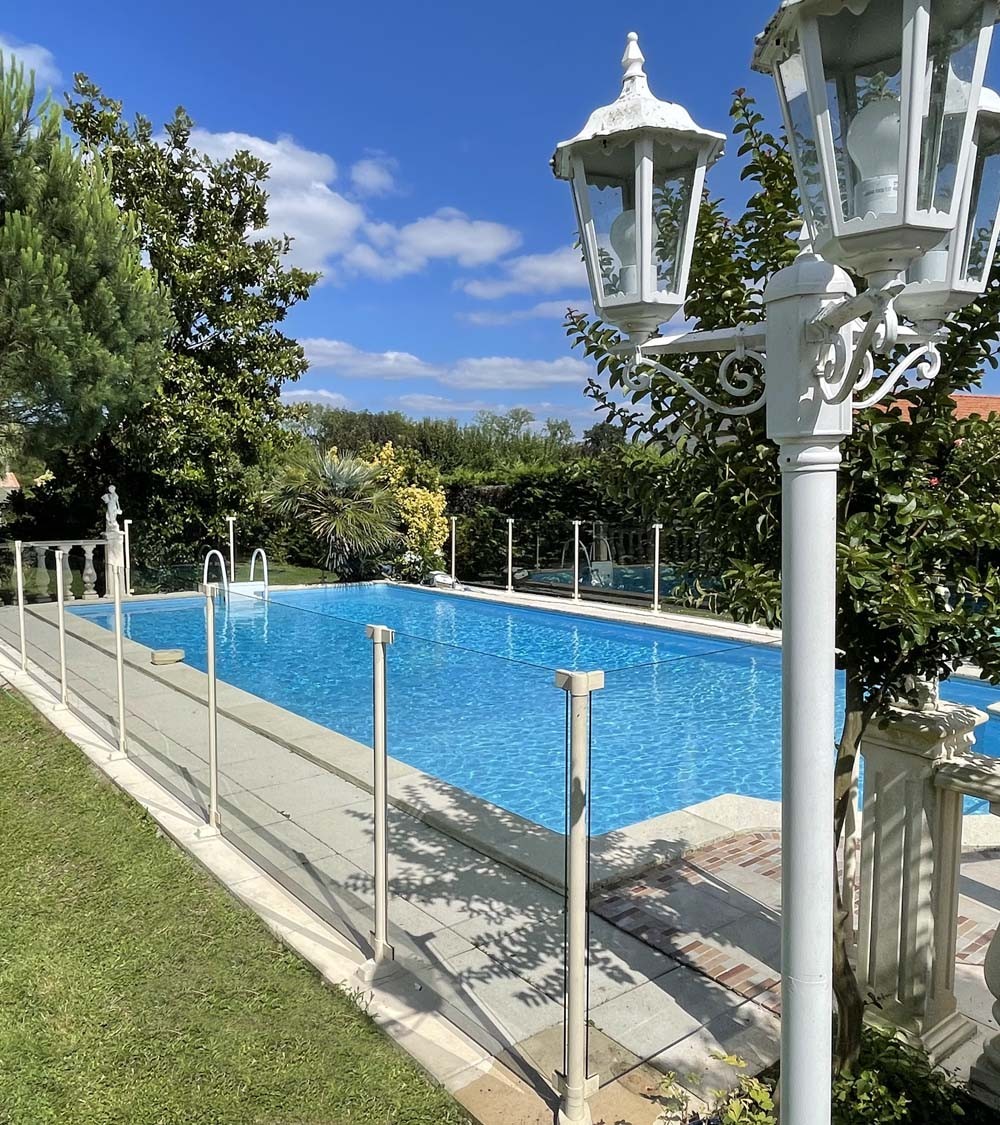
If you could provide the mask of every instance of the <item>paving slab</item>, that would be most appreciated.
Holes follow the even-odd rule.
[[[740,1008],[746,1001],[721,985],[682,965],[592,1008],[589,1016],[596,1027],[640,1058],[652,1060],[702,1026],[725,1012]]]

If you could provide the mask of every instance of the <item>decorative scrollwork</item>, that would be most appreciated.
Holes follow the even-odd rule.
[[[818,376],[821,395],[830,404],[842,404],[858,390],[868,386],[875,376],[875,365],[872,353],[887,354],[895,347],[898,336],[898,319],[890,295],[879,295],[877,308],[866,321],[854,345],[853,351],[849,354],[847,345],[839,332],[832,333],[827,341],[832,354],[823,364]]]
[[[899,385],[911,370],[915,370],[917,377],[924,382],[932,382],[941,370],[941,358],[939,350],[933,341],[915,347],[903,357],[881,381],[874,393],[853,403],[856,408],[861,409],[875,405],[897,390]]]
[[[744,416],[754,413],[766,403],[766,387],[758,377],[763,374],[765,363],[763,355],[744,346],[742,340],[738,340],[735,349],[724,357],[718,369],[718,381],[724,391],[735,398],[746,398],[757,392],[757,396],[750,403],[726,404],[711,399],[695,386],[682,374],[656,361],[643,358],[641,348],[636,348],[631,359],[625,365],[621,375],[624,386],[631,392],[649,391],[655,376],[661,376],[677,386],[687,395],[709,409],[728,416]],[[742,365],[748,360],[757,366],[757,372],[745,369]],[[641,364],[646,370],[638,371]]]

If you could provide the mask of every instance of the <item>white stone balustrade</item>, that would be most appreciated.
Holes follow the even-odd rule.
[[[868,1006],[868,1020],[893,1028],[912,1043],[922,1046],[933,1060],[938,1062],[975,1034],[975,1024],[958,1011],[954,990],[959,870],[961,854],[963,793],[979,795],[988,775],[1000,801],[1000,762],[971,752],[975,729],[988,718],[982,711],[931,699],[923,710],[895,708],[889,716],[872,724],[861,742],[865,768],[861,868],[861,897],[858,940],[858,976],[863,992],[876,1002]]]
[[[26,597],[36,600],[51,600],[55,598],[55,571],[47,569],[48,552],[58,550],[63,551],[63,579],[67,599],[76,598],[72,586],[72,571],[70,553],[75,548],[80,548],[74,558],[79,558],[81,551],[83,563],[81,575],[83,587],[82,599],[98,599],[97,583],[98,575],[94,561],[95,550],[101,548],[105,553],[105,560],[109,555],[109,544],[103,539],[84,540],[80,539],[31,541],[23,543],[24,577],[24,586]],[[8,541],[2,544],[5,550],[13,551],[13,543]],[[110,581],[104,596],[110,596]]]

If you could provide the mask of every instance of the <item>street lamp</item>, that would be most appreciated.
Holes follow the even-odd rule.
[[[907,285],[895,302],[896,312],[917,322],[938,321],[978,298],[986,287],[995,254],[1000,217],[1000,95],[985,86],[981,94],[973,143],[971,173],[966,179],[965,194],[957,226],[946,242],[915,261],[906,272]]]
[[[594,111],[578,135],[558,145],[551,163],[556,176],[571,182],[594,307],[601,319],[622,329],[634,342],[643,343],[658,325],[670,319],[683,305],[706,169],[722,154],[725,135],[700,129],[683,107],[656,99],[649,88],[636,33],[630,33],[622,60],[624,75],[620,96],[612,103]]]
[[[910,262],[942,243],[956,225],[996,9],[993,0],[785,0],[756,45],[755,67],[773,73],[783,107],[807,221],[816,251],[828,260],[872,279],[904,270]]]
[[[841,442],[851,433],[853,411],[893,396],[911,375],[930,381],[940,369],[941,321],[951,307],[958,258],[968,292],[984,290],[996,241],[998,132],[993,100],[980,92],[996,9],[992,0],[785,0],[758,42],[753,66],[775,75],[792,145],[806,225],[802,249],[792,264],[772,275],[764,290],[765,322],[653,339],[656,328],[683,306],[704,169],[719,155],[719,135],[699,130],[681,108],[658,103],[648,92],[636,36],[628,36],[622,97],[596,112],[580,135],[556,148],[554,174],[570,181],[597,315],[629,335],[614,349],[624,357],[622,383],[631,391],[667,384],[723,415],[745,415],[766,407],[766,434],[776,443],[782,480],[782,1119],[793,1125],[829,1125],[830,1113],[834,868],[832,857],[837,481]],[[590,1122],[586,1099],[597,1080],[586,1069],[585,1037],[575,1025],[585,1017],[585,928],[573,923],[587,896],[568,894],[567,1015],[560,1123]],[[657,145],[676,151],[671,195],[673,267],[667,289],[653,282],[665,257],[658,248]],[[697,352],[719,356],[717,398],[660,360]],[[574,876],[582,814],[570,826],[567,886],[587,886]],[[936,269],[944,277],[935,293],[919,288]],[[868,279],[868,289],[857,295],[848,268]]]

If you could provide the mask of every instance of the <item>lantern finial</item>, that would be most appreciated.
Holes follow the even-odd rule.
[[[644,57],[638,43],[638,33],[630,32],[627,37],[627,44],[621,61],[623,69],[623,87],[622,92],[636,93],[648,88],[647,77],[643,69]]]

